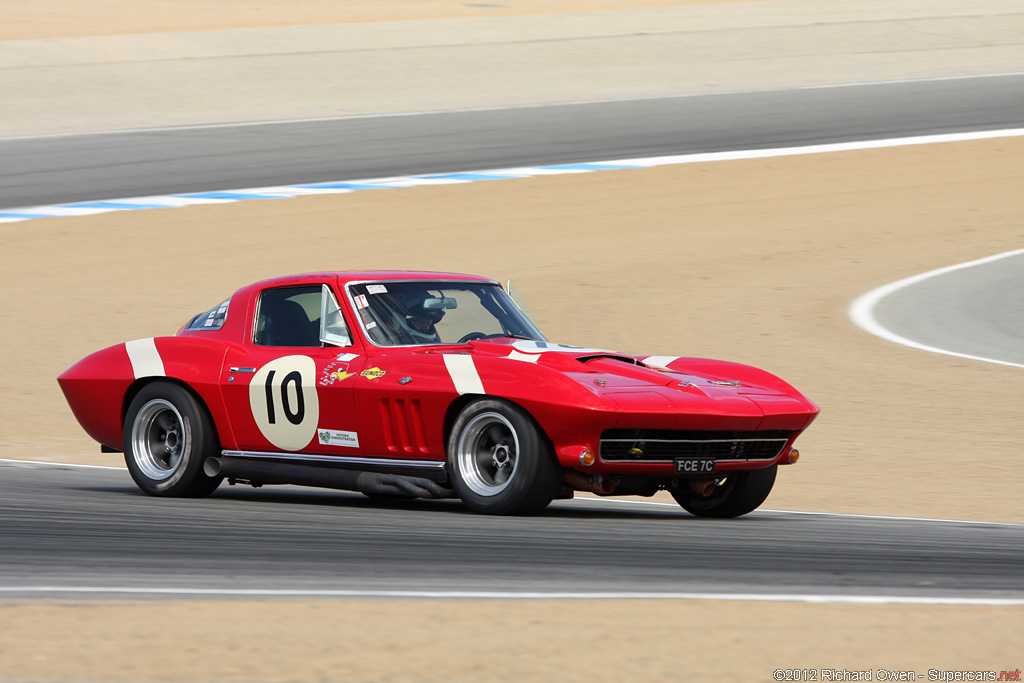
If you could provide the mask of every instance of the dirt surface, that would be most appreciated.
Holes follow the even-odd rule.
[[[0,27],[0,40],[14,40],[132,34],[349,23],[558,14],[734,3],[738,0],[560,0],[555,3],[542,0],[520,0],[473,3],[443,0],[298,0],[287,2],[268,0],[231,0],[211,5],[203,0],[150,0],[144,3],[134,3],[123,0],[96,0],[87,4],[74,0],[47,0],[43,2],[15,2],[11,7],[4,7],[4,20]]]
[[[775,669],[813,669],[821,682],[821,669],[871,671],[873,680],[881,680],[877,670],[914,672],[927,681],[928,670],[1014,670],[1021,667],[1019,639],[991,637],[993,633],[1019,633],[1024,626],[1024,609],[926,606],[791,605],[705,601],[549,602],[356,601],[156,602],[115,602],[86,607],[78,603],[36,602],[7,606],[0,613],[0,664],[8,680],[85,680],[84,672],[104,672],[98,679],[110,681],[667,681],[773,681]],[[12,651],[21,654],[20,661],[3,655]]]
[[[75,29],[75,36],[0,41],[0,137],[171,126],[315,118],[679,96],[742,91],[787,89],[844,83],[1016,72],[1024,62],[1024,13],[1021,0],[977,0],[967,13],[961,0],[863,0],[844,4],[826,0],[781,0],[738,3],[589,1],[500,3],[392,2],[217,3],[145,2],[76,3],[65,0],[15,3],[15,20],[5,10],[0,35],[11,35],[20,24],[33,31]],[[90,33],[141,30],[170,16],[179,32],[97,35]],[[242,18],[266,13],[266,23],[248,24]],[[391,17],[402,21],[328,22]],[[202,30],[226,24],[246,27],[231,30]],[[308,24],[327,13],[326,23]],[[401,13],[415,7],[410,19]]]
[[[118,465],[118,456],[101,456],[70,416],[53,378],[73,362],[102,346],[176,330],[187,319],[255,279],[292,272],[351,268],[420,268],[472,272],[515,279],[550,339],[639,353],[700,355],[753,363],[783,376],[822,406],[823,414],[801,442],[801,463],[783,470],[767,506],[775,508],[1024,522],[1024,462],[1019,447],[1019,370],[896,347],[857,331],[844,317],[848,301],[865,290],[901,277],[1019,247],[1024,239],[1024,139],[1001,140],[518,180],[15,223],[0,228],[0,359],[0,457]],[[1022,608],[680,602],[198,601],[99,602],[62,600],[0,603],[0,680],[728,680],[771,680],[775,668],[872,670],[1019,669]],[[338,21],[331,12],[344,5],[358,21],[377,21],[378,3],[289,5],[248,3],[210,14],[207,3],[157,3],[142,11],[123,1],[90,5],[88,22],[75,3],[47,2],[4,9],[7,38],[153,31],[151,19],[176,30]],[[387,7],[413,9],[412,18],[537,9],[540,3],[471,4],[420,2]],[[577,0],[573,9],[622,9],[636,4]]]

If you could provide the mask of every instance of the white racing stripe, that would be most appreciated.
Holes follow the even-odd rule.
[[[348,598],[501,600],[695,600],[781,602],[828,604],[883,605],[887,604],[985,606],[1024,606],[1024,598],[987,598],[940,596],[772,593],[637,592],[624,591],[606,592],[488,591],[430,590],[406,590],[228,589],[207,588],[67,586],[0,586],[0,593],[16,594],[166,595],[211,597],[226,596],[281,597],[325,597]]]
[[[156,347],[154,338],[147,338],[126,342],[125,347],[132,365],[135,378],[155,376],[166,376],[162,360]]]
[[[507,357],[509,359],[533,363],[537,363],[540,357],[540,353],[523,353],[517,350],[513,349]]]
[[[443,354],[444,363],[459,395],[468,394],[485,394],[484,388],[472,357],[468,355],[458,354]]]
[[[671,363],[679,358],[675,356],[651,356],[643,359],[643,363],[649,366],[667,369]]]

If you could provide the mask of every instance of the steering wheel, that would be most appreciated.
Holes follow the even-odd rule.
[[[488,335],[484,333],[475,331],[468,333],[459,339],[457,342],[461,344],[469,341],[483,339],[493,335]]]

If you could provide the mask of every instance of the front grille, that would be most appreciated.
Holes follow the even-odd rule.
[[[746,462],[759,461],[770,461],[778,457],[789,440],[790,433],[781,431],[743,432],[704,431],[630,430],[608,430],[602,434],[599,448],[601,461],[608,462],[665,463],[680,457],[711,456],[718,461]]]

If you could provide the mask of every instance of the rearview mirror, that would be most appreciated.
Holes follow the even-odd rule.
[[[426,310],[447,310],[457,308],[457,300],[453,298],[445,297],[439,298],[429,298],[423,301],[423,308]]]

